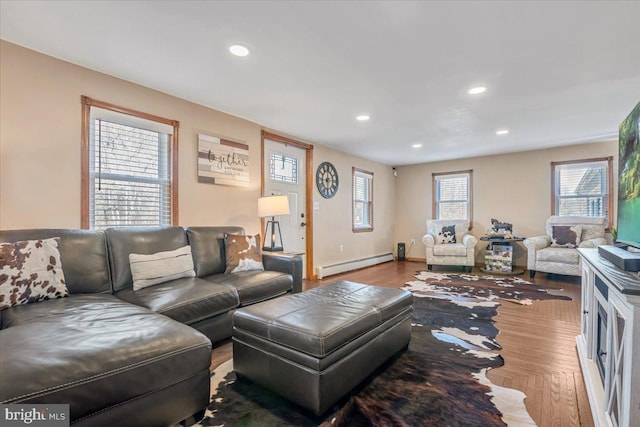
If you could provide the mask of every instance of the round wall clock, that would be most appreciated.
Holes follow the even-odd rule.
[[[323,162],[318,167],[316,173],[316,183],[318,190],[323,197],[328,199],[333,197],[338,190],[339,182],[338,174],[336,168],[329,162]]]

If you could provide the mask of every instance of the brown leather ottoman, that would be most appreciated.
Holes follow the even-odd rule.
[[[236,311],[233,318],[233,353],[234,369],[238,375],[248,378],[319,415],[328,409],[388,359],[408,345],[410,338],[413,295],[405,290],[341,281],[333,284],[253,305]]]

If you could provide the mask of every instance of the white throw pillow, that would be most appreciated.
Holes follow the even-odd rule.
[[[191,247],[188,245],[181,248],[171,251],[160,252],[148,255],[134,254],[129,254],[130,265],[133,281],[133,290],[137,291],[147,287],[184,277],[194,277],[195,275],[193,260],[191,252]]]

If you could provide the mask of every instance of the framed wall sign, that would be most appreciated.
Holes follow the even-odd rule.
[[[198,182],[232,186],[247,187],[249,184],[249,147],[245,142],[236,141],[226,138],[202,134],[198,134]]]

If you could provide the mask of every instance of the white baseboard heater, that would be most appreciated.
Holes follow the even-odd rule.
[[[317,278],[322,279],[332,275],[346,272],[394,260],[394,255],[390,253],[383,254],[361,259],[344,262],[326,266],[320,266],[316,268],[317,272]]]

